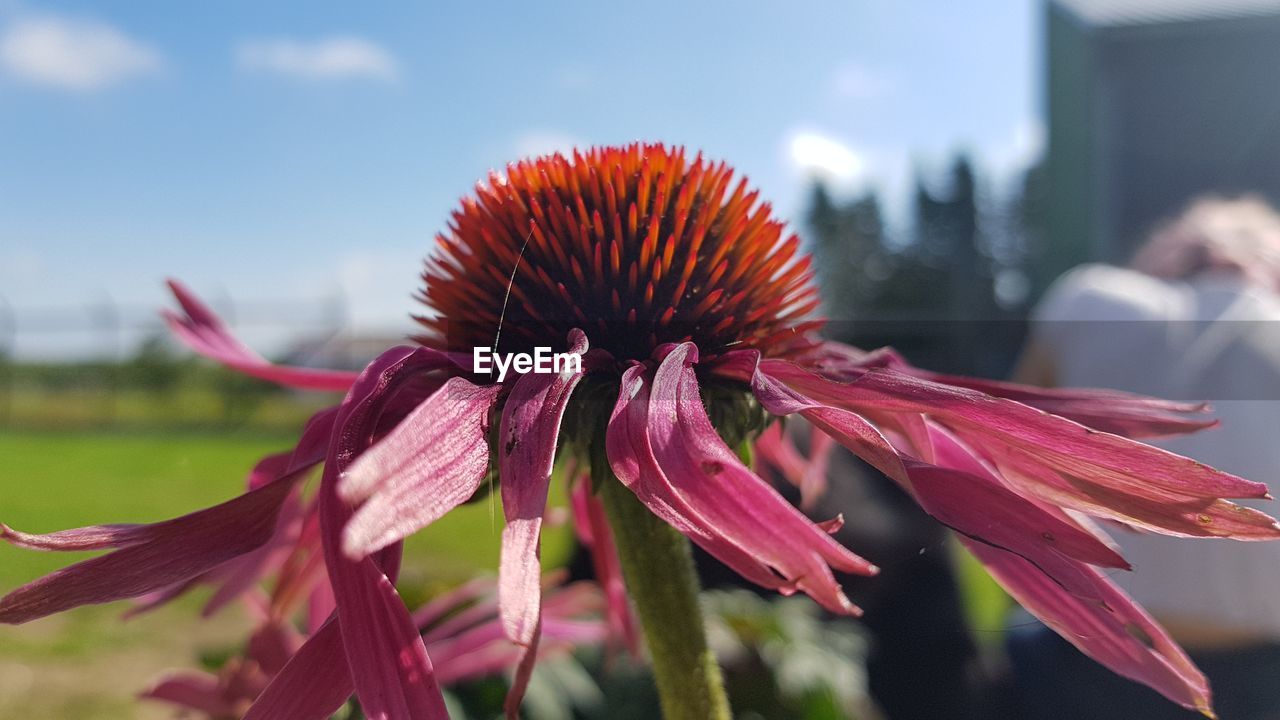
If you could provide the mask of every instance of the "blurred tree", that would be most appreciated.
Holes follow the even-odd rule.
[[[884,224],[877,195],[871,190],[845,204],[836,205],[823,183],[818,182],[813,185],[807,221],[819,281],[827,317],[838,321],[863,316],[876,302],[887,275],[888,256]]]
[[[156,333],[145,338],[131,357],[120,367],[120,374],[125,387],[135,387],[159,395],[172,392],[184,372],[184,365],[174,352],[167,336],[163,333]]]

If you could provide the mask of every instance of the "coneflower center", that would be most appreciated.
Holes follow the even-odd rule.
[[[656,145],[636,144],[540,158],[510,165],[505,175],[495,174],[456,210],[424,272],[421,299],[435,313],[417,318],[428,330],[418,339],[429,346],[466,353],[496,344],[498,353],[527,353],[540,346],[564,350],[569,329],[585,331],[593,347],[605,349],[620,359],[647,359],[659,344],[692,340],[705,358],[734,348],[755,348],[773,357],[796,353],[812,345],[810,333],[819,323],[808,317],[817,305],[808,259],[800,255],[796,236],[784,236],[782,223],[770,217],[770,207],[724,164],[686,158],[683,150]]]

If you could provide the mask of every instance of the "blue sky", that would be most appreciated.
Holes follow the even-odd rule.
[[[418,266],[455,203],[486,172],[522,155],[573,145],[655,139],[702,149],[746,172],[786,216],[800,211],[807,174],[824,172],[849,190],[869,183],[901,198],[912,163],[937,163],[958,147],[972,150],[991,176],[1010,177],[1039,147],[1040,3],[1027,0],[958,3],[943,1],[627,3],[378,3],[332,3],[0,2],[0,295],[16,310],[21,331],[25,308],[80,305],[104,294],[129,305],[161,305],[163,277],[176,275],[199,289],[241,297],[315,297],[341,291],[360,327],[396,327],[411,309]],[[37,355],[45,337],[21,333],[18,350]]]

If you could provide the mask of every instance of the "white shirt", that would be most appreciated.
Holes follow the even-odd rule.
[[[1113,388],[1180,400],[1209,400],[1222,426],[1186,436],[1157,440],[1153,444],[1249,479],[1264,482],[1280,498],[1280,297],[1225,277],[1201,277],[1185,283],[1166,282],[1130,270],[1090,264],[1067,273],[1054,284],[1034,314],[1034,336],[1054,362],[1057,382],[1061,386]],[[1113,578],[1155,616],[1280,639],[1280,541],[1259,543],[1214,539],[1183,539],[1118,529],[1114,534],[1134,572],[1115,571]],[[1244,502],[1274,515],[1280,512],[1280,502],[1248,501]]]

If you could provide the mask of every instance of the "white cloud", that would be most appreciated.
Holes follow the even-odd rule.
[[[5,75],[33,84],[74,91],[91,91],[117,85],[130,79],[157,73],[164,66],[157,52],[109,25],[95,21],[53,16],[19,18],[0,31],[0,67]]]
[[[896,84],[893,78],[889,73],[857,63],[846,63],[837,67],[829,80],[828,91],[831,97],[838,100],[866,100],[880,97],[890,92]]]
[[[839,139],[811,130],[798,130],[789,134],[784,141],[784,150],[789,167],[797,174],[818,179],[846,189],[865,179],[867,164],[863,156]]]
[[[324,38],[313,41],[302,41],[288,38],[258,39],[244,42],[237,47],[235,54],[237,64],[244,70],[268,72],[316,80],[360,78],[388,81],[396,79],[400,73],[399,65],[387,50],[365,39],[347,36]]]
[[[513,148],[516,156],[520,158],[547,155],[559,152],[567,154],[576,148],[585,149],[589,146],[578,138],[562,132],[533,130],[516,137]]]

